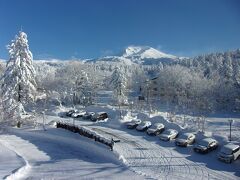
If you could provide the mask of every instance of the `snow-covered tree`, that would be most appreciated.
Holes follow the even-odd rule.
[[[128,99],[126,94],[127,84],[127,78],[123,72],[118,68],[115,68],[115,69],[112,74],[111,77],[110,81],[110,85],[113,89],[114,93],[114,97],[119,105],[126,104],[128,103]]]
[[[225,53],[225,57],[223,63],[222,71],[224,78],[226,78],[228,81],[231,77],[232,79],[233,73],[233,69],[231,55],[228,51],[228,53]]]
[[[33,59],[31,51],[29,49],[28,41],[26,33],[20,31],[11,44],[7,47],[9,51],[10,58],[6,66],[6,70],[2,78],[1,94],[2,98],[4,112],[4,116],[5,120],[13,120],[12,124],[16,123],[13,121],[18,121],[21,115],[21,113],[25,113],[24,106],[30,102],[34,100],[36,90],[35,71],[32,62]]]
[[[75,84],[74,92],[74,96],[73,101],[74,99],[74,104],[79,104],[88,105],[92,104],[92,92],[91,85],[89,81],[88,75],[84,70],[80,71],[80,76],[76,79]]]

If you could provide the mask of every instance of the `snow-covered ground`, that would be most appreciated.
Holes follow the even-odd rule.
[[[56,129],[48,126],[46,132],[42,128],[38,129],[25,128],[27,129],[8,129],[8,133],[0,134],[0,159],[1,163],[0,167],[0,179],[47,179],[104,179],[108,177],[111,179],[122,179],[127,177],[131,177],[134,179],[143,179],[142,177],[131,171],[120,162],[108,148],[100,144],[85,138],[62,129]]]
[[[121,143],[115,143],[114,150],[121,158],[126,165],[132,170],[138,174],[144,175],[148,177],[159,179],[239,179],[240,173],[239,167],[240,163],[238,160],[232,164],[226,164],[218,161],[217,154],[221,148],[217,150],[205,155],[198,154],[192,151],[192,146],[186,148],[176,147],[174,142],[161,142],[158,137],[151,137],[143,132],[138,132],[135,130],[129,130],[119,121],[117,113],[112,112],[115,111],[109,107],[104,109],[111,115],[107,123],[94,123],[82,120],[75,121],[75,124],[84,125],[105,136],[110,138],[119,139]],[[208,125],[207,130],[212,131],[211,135],[215,138],[222,144],[226,143],[227,139],[226,138],[229,130],[229,126],[226,118],[208,118]],[[146,120],[150,120],[153,122],[162,122],[169,127],[180,130],[185,131],[184,129],[174,123],[173,124],[163,120],[160,118],[159,114],[152,115],[150,119],[147,114],[139,113],[137,115],[139,119]],[[235,126],[233,129],[233,135],[237,136],[239,132]],[[128,113],[121,121],[126,121],[131,118]],[[238,118],[235,118],[235,123],[240,122]],[[96,108],[89,108],[89,110],[96,111]],[[72,122],[71,117],[67,122]],[[186,131],[189,131],[189,127]]]
[[[217,160],[217,154],[220,148],[206,155],[196,154],[192,149],[192,145],[186,148],[176,147],[174,142],[161,142],[158,137],[152,137],[143,132],[138,132],[135,130],[130,130],[125,127],[124,122],[128,121],[132,118],[127,110],[123,108],[122,119],[119,118],[119,112],[117,108],[108,105],[99,107],[93,106],[87,107],[86,110],[95,112],[106,111],[109,115],[109,120],[95,123],[88,120],[84,120],[80,118],[74,122],[77,125],[87,126],[87,127],[109,139],[121,140],[115,144],[113,152],[106,146],[92,140],[62,129],[57,129],[52,126],[53,121],[65,121],[69,123],[73,123],[73,118],[61,118],[57,116],[58,112],[62,112],[68,110],[63,108],[57,110],[46,117],[47,129],[45,132],[41,125],[42,117],[37,117],[38,125],[36,129],[27,127],[20,129],[12,128],[0,135],[0,146],[1,152],[6,153],[9,158],[15,164],[9,163],[1,169],[1,178],[15,179],[20,177],[34,179],[104,179],[107,177],[111,179],[121,179],[129,177],[136,179],[230,179],[240,179],[240,159],[231,164],[226,164]],[[219,141],[221,145],[227,142],[227,137],[229,133],[229,127],[228,118],[214,117],[208,117],[206,130],[213,133],[208,133]],[[164,122],[169,127],[184,131],[195,131],[194,122],[193,117],[189,117],[188,125],[185,130],[180,126],[182,122],[171,123],[166,121],[166,112],[159,112],[155,114],[141,113],[134,112],[133,114],[138,118],[144,120],[149,120],[153,122]],[[235,143],[239,143],[239,118],[234,118],[233,135]],[[0,153],[0,154],[1,160],[7,157]]]

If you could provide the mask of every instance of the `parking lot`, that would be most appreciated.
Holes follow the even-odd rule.
[[[120,160],[124,162],[130,169],[139,174],[145,175],[148,177],[159,178],[164,176],[167,179],[172,179],[178,177],[182,179],[236,179],[240,175],[237,167],[239,166],[239,159],[235,162],[231,164],[224,163],[218,160],[217,156],[223,144],[220,144],[218,148],[206,154],[195,153],[193,149],[197,141],[197,138],[194,144],[190,144],[186,147],[180,147],[175,145],[175,140],[165,141],[160,141],[159,135],[155,136],[150,136],[145,132],[138,131],[134,128],[129,130],[126,125],[126,122],[122,123],[112,122],[114,121],[110,115],[107,122],[103,123],[94,122],[80,118],[80,119],[74,122],[77,124],[84,125],[96,132],[109,138],[120,139],[120,143],[115,143],[114,148],[114,152],[118,155]],[[176,126],[180,134],[184,132]],[[176,125],[170,125],[169,127],[174,128]],[[68,121],[72,121],[71,117]],[[156,120],[152,122],[156,123]],[[160,123],[163,123],[161,119]]]

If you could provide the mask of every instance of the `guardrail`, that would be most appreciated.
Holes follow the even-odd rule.
[[[97,142],[99,142],[108,146],[109,148],[110,146],[110,150],[114,150],[113,149],[114,142],[113,139],[110,140],[97,133],[90,129],[85,127],[81,126],[78,125],[78,126],[67,123],[57,122],[56,127],[58,128],[62,128],[68,130],[72,132],[77,133],[82,136],[92,139],[93,139]]]

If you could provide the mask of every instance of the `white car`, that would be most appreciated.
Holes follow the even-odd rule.
[[[86,112],[87,111],[81,110],[76,112],[75,112],[71,114],[71,117],[76,118],[83,117],[84,114],[85,116]]]
[[[91,119],[95,114],[95,112],[87,112],[83,115],[83,119]]]
[[[141,122],[141,120],[139,119],[134,119],[131,121],[126,123],[127,128],[129,129],[133,129],[137,127]]]
[[[225,145],[221,148],[220,154],[219,152],[218,157],[219,160],[229,163],[233,163],[231,162],[235,160],[239,157],[240,157],[240,147],[239,145],[235,145],[230,143]]]
[[[148,129],[150,126],[151,128],[151,122],[149,121],[144,121],[140,123],[136,128],[136,130],[140,131],[144,131]]]
[[[184,133],[182,134],[175,140],[175,144],[178,146],[185,146],[185,147],[190,144],[193,144],[195,140],[195,135],[191,133]]]
[[[218,143],[215,139],[211,138],[206,138],[202,139],[196,142],[195,146],[193,148],[194,151],[198,153],[207,153],[213,150],[217,149],[218,145]]]
[[[177,137],[178,133],[178,131],[173,129],[167,129],[167,130],[163,132],[163,133],[159,135],[159,138],[164,141],[168,141],[173,139]]]
[[[151,128],[147,129],[147,134],[150,135],[157,135],[163,132],[165,127],[164,124],[160,123],[155,123]]]

